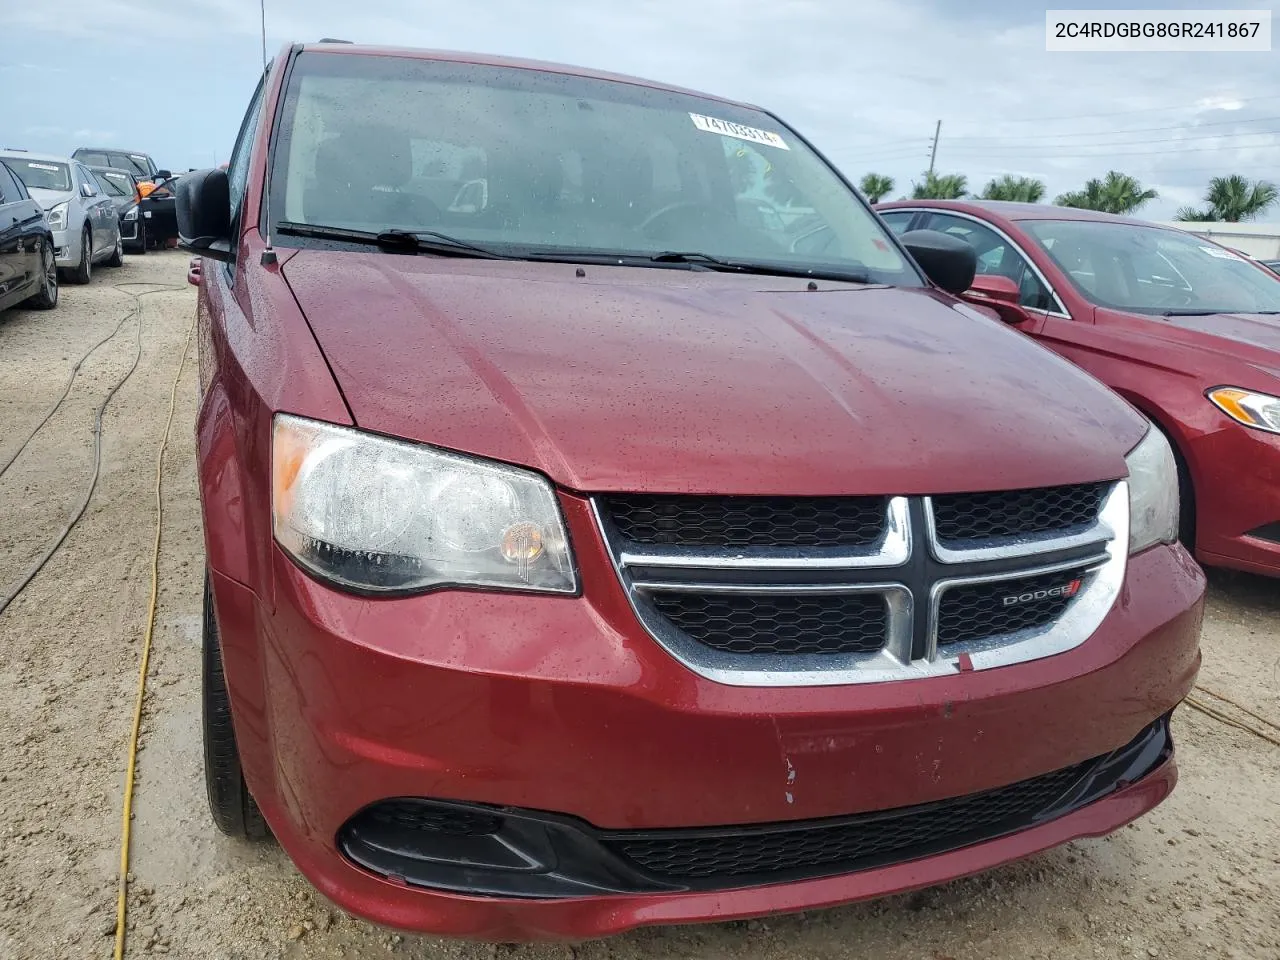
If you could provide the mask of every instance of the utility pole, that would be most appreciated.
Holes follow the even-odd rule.
[[[935,134],[932,143],[929,168],[928,172],[931,176],[934,172],[936,155],[940,133],[941,124],[941,120],[938,120],[935,129]]]

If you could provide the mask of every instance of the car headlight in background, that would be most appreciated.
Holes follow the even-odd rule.
[[[1169,443],[1161,431],[1153,426],[1142,440],[1126,457],[1130,502],[1130,552],[1135,553],[1156,544],[1176,542],[1179,531],[1179,487],[1176,461]]]
[[[1269,395],[1231,387],[1221,387],[1208,392],[1207,396],[1217,407],[1234,420],[1246,426],[1274,433],[1280,434],[1280,398]]]
[[[405,592],[446,585],[458,585],[571,594],[577,591],[576,573],[558,501],[549,482],[532,471],[288,415],[276,415],[273,426],[273,524],[276,541],[305,568],[324,579],[361,591]]]
[[[67,217],[69,201],[65,201],[51,207],[47,212],[47,222],[51,230],[65,230],[67,225]]]
[[[139,212],[137,206],[135,205],[129,207],[123,215],[122,219],[126,221],[134,221],[138,219]]]

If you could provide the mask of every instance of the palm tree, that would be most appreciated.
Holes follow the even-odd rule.
[[[1280,199],[1280,192],[1274,183],[1264,180],[1252,181],[1239,175],[1212,178],[1204,198],[1209,208],[1202,211],[1186,207],[1178,211],[1176,219],[1182,221],[1210,221],[1233,222],[1252,219],[1262,213]]]
[[[1190,207],[1183,207],[1178,209],[1173,220],[1185,222],[1213,222],[1217,220],[1215,213],[1212,209],[1208,210],[1200,210]]]
[[[981,194],[981,199],[1033,203],[1038,203],[1043,199],[1045,192],[1045,184],[1036,178],[1020,177],[1007,174],[1000,178],[989,181]]]
[[[879,202],[894,189],[895,182],[892,177],[868,172],[860,181],[860,189],[870,203],[874,204]]]
[[[1062,194],[1055,199],[1056,205],[1095,210],[1116,214],[1129,213],[1159,195],[1154,189],[1144,189],[1137,179],[1113,170],[1108,172],[1103,180],[1090,179],[1083,189]]]
[[[912,199],[959,199],[965,195],[967,188],[967,177],[960,174],[951,174],[941,175],[930,171],[925,174],[922,182],[912,182]]]

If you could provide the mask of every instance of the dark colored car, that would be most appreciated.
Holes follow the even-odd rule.
[[[108,167],[131,171],[138,182],[141,214],[148,247],[161,247],[178,237],[173,188],[178,178],[167,169],[159,168],[149,154],[112,148],[80,147],[71,156],[91,166]]]
[[[92,166],[90,169],[99,185],[115,206],[119,218],[121,238],[127,251],[145,254],[148,242],[147,225],[151,210],[143,211],[144,204],[138,193],[138,179],[129,171],[116,168]]]
[[[968,239],[978,254],[979,273],[970,299],[995,306],[1008,322],[1090,372],[1132,402],[1166,433],[1177,455],[1183,488],[1183,538],[1203,564],[1280,576],[1280,320],[1280,281],[1260,264],[1201,237],[1139,221],[1057,207],[965,201],[903,201],[879,206],[882,215],[896,231],[928,228]]]
[[[31,197],[21,179],[15,175],[4,162],[0,160],[0,310],[22,304],[39,309],[53,309],[58,302],[58,280],[53,236],[41,207]]]
[[[110,148],[79,147],[73,152],[72,157],[91,167],[108,167],[131,171],[139,180],[153,182],[170,177],[170,173],[158,167],[150,155],[140,152]]]
[[[196,431],[208,574],[203,652],[206,779],[214,821],[229,834],[276,837],[304,874],[343,909],[392,927],[487,939],[590,938],[642,925],[716,920],[824,906],[926,886],[1121,826],[1165,799],[1177,779],[1168,720],[1198,671],[1204,575],[1177,539],[1177,470],[1164,435],[1095,379],[946,293],[969,288],[975,261],[966,243],[927,231],[895,239],[836,170],[780,119],[755,107],[634,79],[527,61],[323,44],[286,48],[252,99],[228,169],[188,174],[178,186],[180,228],[199,293],[201,391]],[[764,194],[766,176],[834,229],[844,252],[818,258],[793,254],[784,222],[737,203]],[[440,202],[474,180],[486,186],[455,211]]]

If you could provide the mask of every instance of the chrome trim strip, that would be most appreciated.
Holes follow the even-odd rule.
[[[893,497],[888,502],[885,533],[877,543],[859,551],[825,550],[802,548],[751,548],[727,553],[719,548],[654,548],[633,544],[619,551],[618,561],[623,565],[686,570],[708,569],[767,570],[829,570],[901,567],[911,557],[912,547],[907,497]],[[604,529],[598,498],[593,498],[591,502],[600,529]]]
[[[975,542],[983,545],[967,548],[945,547],[937,536],[932,497],[924,497],[926,537],[932,555],[942,563],[956,563],[1014,559],[1067,550],[1073,550],[1096,546],[1100,548],[1116,534],[1104,521],[1101,509],[1097,518],[1092,524],[1066,536],[1051,532],[1014,539],[1002,538]]]
[[[866,584],[752,584],[680,582],[641,581],[631,580],[631,586],[641,593],[694,593],[727,595],[742,594],[784,596],[789,595],[847,595],[865,593],[884,593],[904,588],[902,584],[890,583]]]

